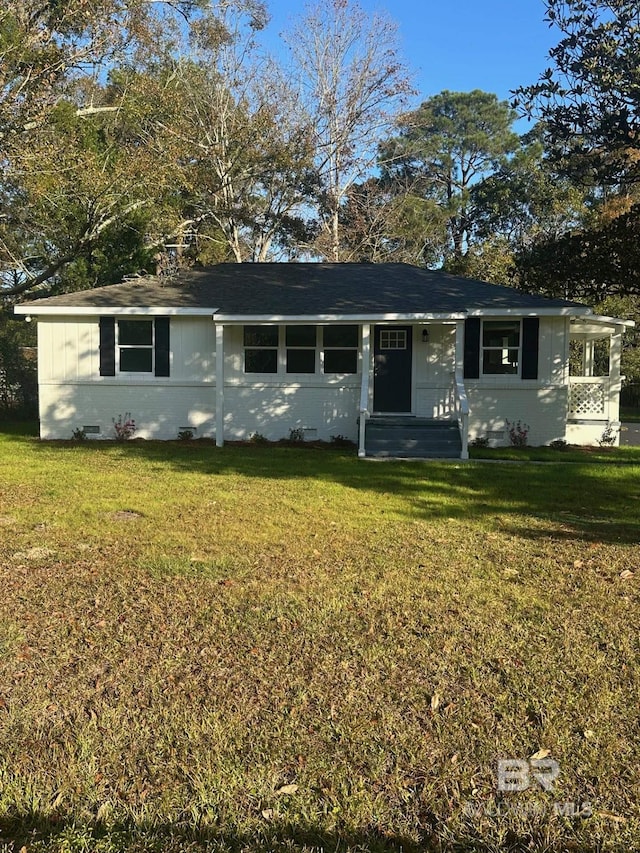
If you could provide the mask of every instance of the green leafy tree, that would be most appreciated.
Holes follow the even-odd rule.
[[[640,177],[640,10],[636,0],[546,0],[546,20],[560,32],[561,38],[549,54],[553,64],[542,75],[537,83],[516,90],[514,104],[524,114],[541,120],[559,168],[590,185],[595,182],[616,185],[636,182]]]
[[[516,257],[516,281],[524,290],[579,300],[594,304],[614,295],[640,295],[640,205],[635,205],[625,213],[574,232],[568,232],[556,238],[539,240],[521,250]]]
[[[88,6],[79,0],[39,6],[32,0],[23,5],[10,1],[8,11],[0,12],[0,49],[7,61],[0,72],[1,176],[0,264],[4,296],[36,291],[61,284],[65,268],[76,283],[82,266],[93,276],[97,257],[108,258],[104,249],[120,229],[121,245],[130,247],[128,268],[135,270],[143,259],[147,268],[156,248],[179,229],[181,210],[176,203],[184,194],[181,171],[190,156],[176,124],[176,82],[171,75],[187,49],[221,51],[233,37],[216,8],[204,2],[147,3],[142,0],[104,0]],[[241,5],[241,13],[262,21],[263,5],[249,0],[225,5],[225,14]],[[122,252],[111,272],[122,272]],[[50,75],[40,70],[50,63]],[[109,83],[100,83],[108,71]],[[101,271],[94,281],[104,279]]]
[[[28,324],[14,319],[7,307],[0,307],[0,416],[4,418],[9,417],[34,417],[37,412],[37,364],[35,347],[36,341],[35,324]]]
[[[445,227],[442,212],[435,202],[404,191],[397,182],[374,176],[361,183],[356,183],[347,191],[345,200],[340,209],[340,256],[344,261],[381,263],[386,262],[397,262],[419,264],[437,263],[440,247],[434,235],[439,235]]]
[[[507,103],[499,101],[495,95],[475,90],[467,93],[445,91],[427,100],[416,110],[404,115],[398,125],[399,133],[382,146],[380,156],[386,178],[397,183],[407,195],[428,200],[436,204],[443,213],[442,222],[444,226],[439,239],[441,257],[448,268],[463,272],[465,257],[473,240],[478,216],[472,193],[474,185],[506,164],[510,156],[517,150],[519,139],[512,126],[516,116]]]
[[[553,239],[582,225],[589,216],[591,196],[585,189],[577,186],[565,177],[558,176],[549,160],[542,141],[540,127],[521,137],[519,148],[492,173],[473,186],[471,193],[472,206],[475,212],[475,234],[479,241],[502,238],[516,251],[538,239]]]

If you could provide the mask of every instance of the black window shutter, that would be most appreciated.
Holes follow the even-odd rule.
[[[466,318],[465,323],[464,346],[464,378],[473,379],[479,378],[480,372],[480,340],[481,322],[480,318]]]
[[[115,376],[115,319],[112,317],[100,317],[99,322],[99,367],[101,376]]]
[[[155,320],[155,376],[162,377],[168,377],[170,374],[170,347],[169,332],[170,322],[168,317],[157,317]]]
[[[530,318],[523,318],[522,325],[522,362],[521,379],[538,379],[538,373],[539,331],[539,318],[534,317]]]

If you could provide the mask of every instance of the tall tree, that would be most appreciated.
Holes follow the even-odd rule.
[[[307,126],[297,121],[298,111],[289,88],[259,57],[254,39],[268,18],[260,0],[237,0],[216,7],[200,1],[161,5],[157,13],[146,11],[156,4],[122,0],[122,9],[140,9],[136,29],[120,44],[127,52],[110,53],[108,69],[105,56],[88,48],[66,74],[63,69],[46,91],[36,88],[29,112],[0,143],[6,142],[0,186],[0,260],[4,268],[4,295],[16,295],[61,281],[66,268],[68,286],[90,286],[139,266],[170,268],[199,254],[213,259],[266,260],[274,243],[285,244],[301,236],[302,220],[299,210],[313,183],[312,152]],[[127,250],[109,272],[103,245],[115,243]],[[110,7],[115,15],[119,8],[115,0]]]
[[[291,49],[293,79],[297,81],[310,126],[314,131],[315,162],[320,182],[318,210],[321,232],[317,247],[322,255],[334,261],[340,261],[340,207],[350,187],[366,175],[375,163],[377,143],[389,130],[411,90],[407,73],[399,57],[396,26],[384,15],[377,13],[370,17],[353,0],[327,0],[307,9],[305,15],[285,38]]]
[[[546,19],[560,31],[560,41],[550,52],[552,63],[536,84],[515,90],[514,104],[523,114],[539,119],[554,169],[590,193],[589,212],[573,229],[556,235],[546,235],[519,253],[517,260],[517,279],[525,288],[564,293],[593,303],[610,294],[639,293],[637,248],[640,201],[640,6],[630,0],[546,0]]]
[[[493,94],[475,90],[468,93],[444,91],[424,102],[418,109],[403,116],[398,125],[399,133],[382,146],[381,155],[385,173],[389,179],[403,182],[415,196],[434,201],[444,213],[446,232],[441,235],[441,253],[445,264],[460,271],[464,268],[464,260],[473,238],[476,216],[472,196],[472,187],[484,177],[503,166],[518,146],[518,135],[511,129],[516,115],[506,102],[502,102]]]
[[[590,193],[556,172],[543,145],[541,128],[539,126],[520,138],[519,148],[493,172],[472,187],[471,200],[475,213],[475,232],[479,241],[503,238],[515,251],[540,239],[554,239],[569,230],[581,227],[589,216]]]
[[[439,262],[441,254],[440,235],[446,227],[442,211],[432,199],[419,197],[397,182],[378,177],[372,177],[350,187],[340,211],[340,255],[343,260],[353,262],[395,262],[432,265]]]
[[[560,31],[561,38],[549,55],[554,65],[546,70],[536,84],[515,90],[515,104],[524,114],[540,119],[545,126],[548,139],[553,145],[559,166],[589,183],[597,181],[615,185],[638,181],[640,176],[640,7],[636,0],[546,0],[546,20]]]

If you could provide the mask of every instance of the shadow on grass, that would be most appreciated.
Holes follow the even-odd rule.
[[[500,843],[483,839],[472,826],[455,834],[443,825],[438,833],[438,819],[428,812],[425,816],[425,828],[418,832],[419,839],[377,830],[361,831],[328,831],[320,826],[285,824],[265,825],[265,829],[254,834],[236,834],[187,824],[117,825],[108,829],[100,825],[89,826],[74,820],[54,822],[50,819],[38,818],[0,822],[0,841],[9,842],[16,851],[24,847],[35,853],[46,851],[90,850],[102,853],[196,853],[203,851],[222,853],[294,853],[299,850],[309,853],[393,853],[464,853],[494,853],[498,849],[507,853],[537,853],[568,849],[559,839],[558,846],[550,846],[548,832],[543,828],[522,832],[510,830],[500,833]],[[589,841],[581,844],[572,832],[571,850],[583,853],[594,849]]]
[[[233,475],[250,480],[298,480],[323,481],[359,491],[367,501],[377,500],[379,510],[416,519],[451,518],[465,520],[492,519],[514,535],[535,538],[574,538],[613,543],[635,543],[640,541],[640,451],[637,464],[567,463],[560,461],[552,465],[446,461],[395,460],[391,461],[358,460],[354,452],[331,447],[251,446],[227,446],[220,448],[206,441],[177,442],[133,441],[118,444],[114,442],[42,442],[25,439],[36,453],[85,456],[89,466],[97,454],[170,468],[177,473],[199,474],[208,477]],[[531,518],[532,524],[523,523],[523,517]]]

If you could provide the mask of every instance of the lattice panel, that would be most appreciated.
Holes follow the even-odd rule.
[[[605,389],[603,384],[597,384],[574,384],[570,386],[570,413],[577,415],[605,415]]]

